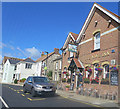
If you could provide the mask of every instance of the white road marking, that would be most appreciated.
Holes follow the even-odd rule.
[[[2,101],[6,108],[9,108],[7,104],[5,102],[1,96],[0,97],[1,101]]]

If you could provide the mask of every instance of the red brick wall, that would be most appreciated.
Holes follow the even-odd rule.
[[[94,40],[93,32],[97,30],[100,30],[100,34],[114,28],[118,26],[118,23],[117,23],[108,16],[103,13],[99,10],[97,9],[85,32],[85,36],[86,37],[82,38],[81,42],[82,42],[91,38],[93,38],[93,40],[92,40],[88,42],[78,46],[79,55],[79,59],[82,61],[83,65],[87,64],[91,64],[96,60],[100,61],[99,65],[101,65],[102,62],[107,61],[110,63],[111,63],[111,60],[114,59],[116,60],[116,64],[118,64],[118,32],[117,30],[112,32],[108,34],[106,34],[100,37],[100,51],[97,51],[92,53],[91,51],[94,50]],[[108,29],[108,20],[112,20],[112,22],[110,26],[109,27]],[[104,55],[104,53],[106,53],[109,52],[109,55],[105,56],[101,56]],[[98,21],[98,23],[96,27],[93,25],[95,25],[95,21]],[[115,53],[111,53],[112,48],[113,49],[115,49]],[[93,55],[94,57],[94,58],[92,57]],[[93,65],[92,66],[93,68]]]

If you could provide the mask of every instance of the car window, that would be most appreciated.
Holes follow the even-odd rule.
[[[27,81],[32,81],[32,78],[30,77],[28,77]]]
[[[48,78],[44,77],[34,77],[34,82],[37,83],[45,83],[49,82]]]

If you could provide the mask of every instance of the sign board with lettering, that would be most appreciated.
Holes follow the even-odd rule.
[[[75,45],[69,44],[68,47],[68,51],[73,52],[77,52],[77,46]]]
[[[118,85],[118,71],[111,71],[110,73],[110,77],[111,85]]]

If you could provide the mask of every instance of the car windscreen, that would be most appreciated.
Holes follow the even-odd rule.
[[[43,77],[35,77],[33,78],[35,83],[46,83],[51,82],[47,79],[49,78]]]

